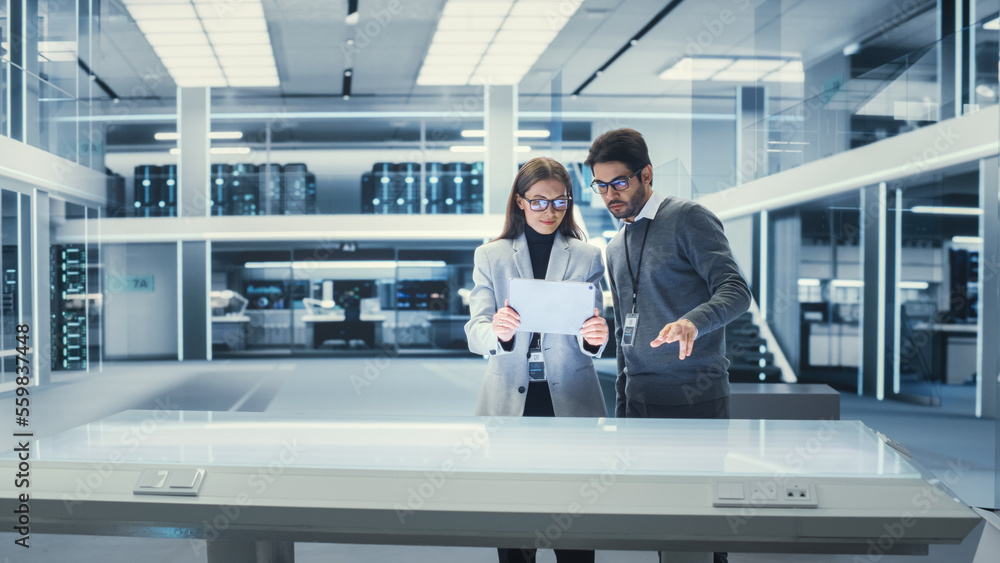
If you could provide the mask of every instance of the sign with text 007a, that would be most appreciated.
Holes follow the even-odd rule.
[[[106,281],[106,292],[111,293],[134,292],[154,292],[154,275],[148,275],[142,276],[138,275],[108,275]]]

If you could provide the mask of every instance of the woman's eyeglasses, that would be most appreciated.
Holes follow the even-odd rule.
[[[571,198],[565,196],[550,200],[544,198],[530,199],[523,196],[519,196],[523,199],[528,202],[531,210],[536,211],[543,211],[547,209],[551,203],[554,210],[558,211],[562,211],[567,209]]]
[[[625,191],[629,187],[629,183],[631,179],[641,172],[642,168],[625,177],[618,177],[608,182],[604,182],[594,179],[590,185],[594,192],[601,194],[607,193],[609,187],[613,189],[617,192]]]

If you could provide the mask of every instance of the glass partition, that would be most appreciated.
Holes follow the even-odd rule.
[[[2,292],[0,292],[0,308],[0,385],[13,383],[16,371],[15,350],[18,346],[16,327],[17,325],[31,322],[31,281],[29,268],[32,248],[31,237],[30,197],[10,190],[0,190],[0,233],[2,241],[0,248],[0,274],[2,274]],[[39,340],[38,333],[30,335],[36,344]]]

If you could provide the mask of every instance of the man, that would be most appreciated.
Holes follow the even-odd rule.
[[[592,143],[585,165],[591,168],[595,179],[590,186],[602,197],[610,212],[619,220],[619,231],[607,245],[607,259],[613,297],[618,354],[616,418],[729,418],[728,361],[725,357],[724,326],[749,309],[750,291],[735,262],[719,219],[704,207],[692,201],[675,197],[660,197],[652,191],[652,168],[646,144],[640,133],[631,129],[617,129],[603,134]],[[715,553],[715,562],[727,561],[726,553]]]

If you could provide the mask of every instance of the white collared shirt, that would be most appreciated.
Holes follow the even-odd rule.
[[[644,218],[652,220],[655,216],[659,207],[663,200],[655,191],[651,191],[651,195],[643,207],[633,221]],[[629,224],[623,219],[619,219],[618,224],[618,230],[622,229],[624,225]]]

